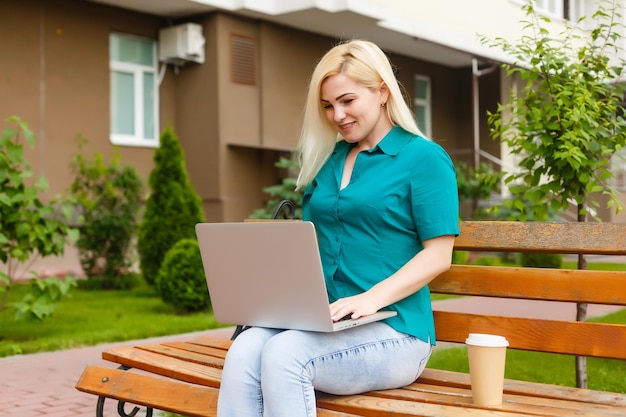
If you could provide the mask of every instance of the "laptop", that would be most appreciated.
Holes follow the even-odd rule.
[[[338,331],[394,316],[397,312],[383,311],[354,320],[348,319],[336,322],[332,321],[314,224],[307,221],[273,221],[269,222],[202,223],[196,224],[196,233],[215,318],[219,323],[285,329],[294,329],[325,332]]]

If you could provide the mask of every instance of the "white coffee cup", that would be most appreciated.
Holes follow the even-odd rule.
[[[506,349],[509,344],[505,337],[490,334],[470,333],[466,341],[468,352],[472,397],[473,403],[482,406],[493,406],[502,404],[504,375],[506,353]]]

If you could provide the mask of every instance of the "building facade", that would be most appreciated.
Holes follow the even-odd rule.
[[[520,36],[523,0],[442,0],[435,2],[402,0],[47,0],[8,0],[0,3],[0,63],[0,118],[17,115],[28,123],[37,137],[36,148],[27,154],[36,175],[44,175],[50,183],[50,195],[66,192],[71,180],[70,160],[78,151],[75,138],[80,134],[89,140],[84,152],[100,152],[107,157],[119,151],[123,163],[134,165],[146,180],[153,165],[152,157],[162,131],[170,127],[181,140],[191,181],[202,199],[207,221],[238,221],[248,216],[267,199],[261,188],[280,182],[285,174],[273,165],[282,156],[288,156],[297,144],[306,89],[311,72],[322,54],[340,40],[359,38],[375,41],[389,54],[423,131],[447,150],[455,161],[506,164],[508,156],[500,144],[490,139],[486,113],[503,101],[515,81],[504,76],[498,65],[512,60],[501,52],[481,43],[477,35],[515,39]],[[540,1],[536,4],[559,25],[563,19],[573,19],[592,10],[592,0]],[[607,212],[601,214],[605,221],[625,221],[626,216]]]

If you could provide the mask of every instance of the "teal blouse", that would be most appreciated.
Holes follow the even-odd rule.
[[[305,191],[303,198],[303,219],[314,223],[318,237],[323,268],[330,302],[363,292],[390,276],[423,249],[422,241],[444,235],[459,235],[458,192],[454,167],[450,157],[440,145],[408,132],[396,125],[374,148],[359,153],[355,162],[350,182],[343,190],[340,186],[345,158],[353,145],[343,141],[338,142],[331,156]],[[395,329],[433,343],[436,341],[429,288],[425,288],[386,308],[397,311],[397,316],[385,320]]]

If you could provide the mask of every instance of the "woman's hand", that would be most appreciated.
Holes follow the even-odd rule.
[[[360,294],[353,296],[340,299],[330,305],[331,316],[334,322],[338,321],[349,315],[351,319],[355,319],[375,313],[382,307],[368,292],[365,292]]]

